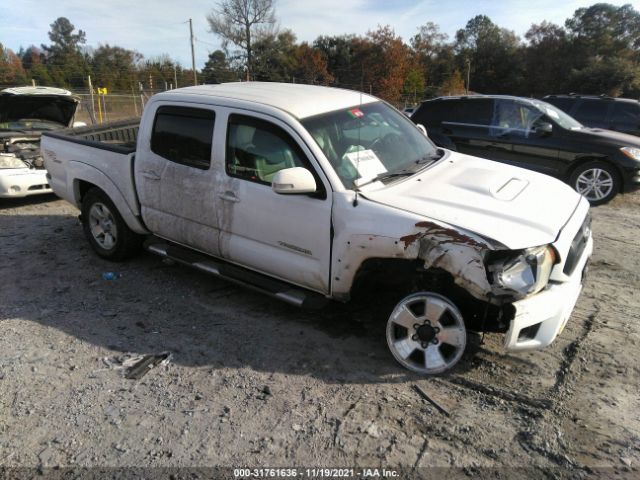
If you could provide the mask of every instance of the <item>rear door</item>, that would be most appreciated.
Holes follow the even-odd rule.
[[[328,183],[308,148],[291,127],[275,118],[260,114],[229,110],[226,125],[225,175],[220,180],[218,191],[221,236],[220,247],[222,256],[230,261],[321,293],[329,293],[331,233],[331,191]],[[317,192],[313,194],[277,194],[272,190],[271,181],[279,170],[291,167],[304,167],[311,171],[316,180]]]
[[[451,100],[444,100],[440,106],[440,123],[437,132],[448,137],[455,145],[457,151],[467,154],[481,157],[489,158],[488,143],[489,122],[491,114],[493,100],[489,98],[480,98],[467,98]]]
[[[215,164],[212,160],[212,147],[214,142],[216,114],[214,107],[187,103],[179,105],[161,105],[157,107],[150,132],[145,133],[149,140],[139,147],[135,163],[135,178],[140,200],[143,220],[151,232],[159,236],[213,255],[219,255],[219,240],[217,200],[215,193]]]

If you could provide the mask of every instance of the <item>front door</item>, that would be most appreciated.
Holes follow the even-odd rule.
[[[513,165],[549,174],[557,173],[560,169],[558,143],[558,132],[546,132],[538,131],[538,127],[544,123],[550,123],[550,119],[541,111],[529,105],[510,99],[496,99],[489,132],[491,137],[490,148],[492,159]]]
[[[220,209],[220,248],[222,256],[233,262],[307,288],[324,293],[329,291],[331,231],[331,189],[307,147],[292,129],[284,123],[266,116],[234,113],[230,110],[227,122],[227,140],[225,166],[226,177],[220,179],[217,192]],[[317,192],[313,194],[277,194],[272,190],[271,181],[278,170],[292,167],[303,167],[309,169],[316,179]]]

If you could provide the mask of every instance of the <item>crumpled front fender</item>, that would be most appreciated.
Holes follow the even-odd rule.
[[[401,237],[407,256],[417,258],[423,261],[425,269],[438,268],[451,274],[455,283],[480,300],[486,301],[491,297],[492,289],[487,278],[484,262],[484,257],[487,252],[499,246],[476,236],[471,236],[454,229],[445,227],[432,222],[425,221],[415,224],[420,230],[416,233]]]

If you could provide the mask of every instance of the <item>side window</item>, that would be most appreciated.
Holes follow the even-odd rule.
[[[281,169],[296,167],[303,167],[309,169],[315,175],[315,171],[308,163],[302,151],[295,141],[281,128],[268,122],[248,116],[234,114],[229,117],[227,136],[226,165],[226,171],[231,176],[258,183],[270,185],[275,174]],[[316,182],[320,189],[321,183],[317,177]]]
[[[523,137],[527,138],[533,130],[534,126],[543,116],[543,112],[512,100],[497,99],[494,104],[493,113],[491,123],[491,135],[496,136],[507,134],[516,137]]]
[[[612,127],[626,131],[635,131],[640,129],[640,104],[621,102],[615,102],[611,122]]]
[[[177,163],[201,169],[208,169],[210,165],[213,133],[215,117],[214,111],[195,108],[168,106],[158,107],[151,137],[151,150],[166,159]]]
[[[417,123],[423,124],[426,127],[433,127],[440,126],[441,122],[449,120],[449,116],[447,111],[450,103],[450,101],[435,100],[437,101],[432,101],[423,103],[412,119]]]
[[[544,101],[553,105],[562,110],[566,113],[570,113],[572,108],[575,103],[575,98],[555,97],[545,98]]]
[[[609,101],[597,100],[585,100],[580,104],[579,104],[573,115],[577,120],[587,125],[592,124],[597,124],[604,125],[609,105]]]
[[[453,113],[458,119],[456,121],[472,125],[485,126],[489,125],[491,117],[493,100],[484,98],[468,98],[463,100],[456,102],[457,112],[455,109]]]

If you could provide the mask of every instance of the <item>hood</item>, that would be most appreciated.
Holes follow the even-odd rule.
[[[446,157],[430,168],[405,180],[382,187],[379,181],[363,188],[362,195],[370,200],[437,220],[496,241],[511,249],[520,249],[553,243],[577,207],[582,197],[565,184],[549,176],[519,168],[450,151]]]
[[[570,131],[572,136],[582,138],[588,141],[595,141],[601,144],[608,145],[619,148],[621,147],[628,146],[640,148],[640,137],[615,131],[598,128],[592,128],[586,127],[582,129]]]
[[[17,94],[4,91],[0,93],[0,123],[7,123],[16,122],[22,119],[26,119],[43,120],[57,123],[64,127],[71,126],[79,100],[70,94],[48,94],[44,93],[32,94],[21,93]]]

